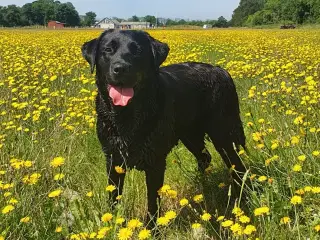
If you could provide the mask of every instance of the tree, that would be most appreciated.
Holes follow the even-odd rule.
[[[240,3],[238,7],[234,10],[231,21],[232,25],[238,26],[242,26],[246,21],[250,15],[254,14],[254,13],[263,9],[265,4],[266,0],[240,0]]]
[[[34,23],[34,15],[32,5],[32,3],[28,3],[24,5],[23,5],[21,9],[22,16],[22,20],[24,25],[33,25]]]
[[[132,17],[128,19],[128,21],[137,22],[139,22],[139,17],[138,17],[136,15],[132,16]]]
[[[3,9],[3,20],[4,26],[9,27],[21,26],[21,9],[15,5],[9,5]]]
[[[149,22],[153,25],[156,25],[156,17],[154,16],[148,15],[144,17],[144,21]]]
[[[96,20],[96,13],[95,13],[91,11],[89,13],[88,11],[85,15],[84,22],[84,26],[91,26],[95,24]]]
[[[228,21],[222,16],[220,16],[214,26],[220,28],[224,28],[228,27]]]
[[[74,7],[72,3],[68,2],[67,3],[59,4],[57,8],[56,20],[57,20],[64,23],[68,26],[79,26],[80,24],[80,17],[78,13]]]

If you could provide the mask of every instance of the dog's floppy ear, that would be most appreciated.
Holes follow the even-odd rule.
[[[155,65],[158,69],[163,62],[164,62],[168,55],[170,49],[168,45],[165,43],[163,43],[155,39],[149,35],[150,40],[153,54],[155,63]]]
[[[97,47],[98,39],[96,38],[83,44],[82,48],[81,48],[83,56],[90,65],[91,69],[91,73],[93,73],[95,68],[95,60]]]

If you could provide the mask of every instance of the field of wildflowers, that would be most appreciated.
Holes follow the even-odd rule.
[[[207,144],[214,158],[204,177],[197,172],[195,159],[182,145],[178,145],[168,157],[165,185],[159,190],[162,196],[162,211],[157,222],[158,239],[320,239],[320,30],[216,30],[212,31],[192,30],[164,30],[149,32],[156,38],[169,44],[171,51],[164,65],[186,61],[202,61],[223,66],[230,72],[236,82],[248,146],[248,153],[239,152],[250,172],[246,176],[252,182],[253,190],[248,192],[249,200],[242,199],[237,207],[232,205],[228,170],[209,142]],[[117,191],[114,186],[108,185],[105,170],[105,160],[95,133],[94,99],[96,95],[95,80],[80,52],[82,43],[99,35],[99,31],[77,30],[52,31],[22,30],[0,30],[0,215],[0,239],[154,239],[151,232],[145,228],[146,206],[146,191],[143,172],[131,170],[126,179],[123,197],[119,196],[119,203],[112,209],[108,192]],[[121,175],[125,170],[118,166],[117,171]]]

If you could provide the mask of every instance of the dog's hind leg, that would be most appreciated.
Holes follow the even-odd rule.
[[[196,158],[198,162],[198,168],[200,172],[204,173],[205,169],[209,167],[211,160],[211,156],[210,154],[205,147],[204,140],[204,132],[198,131],[194,131],[196,132],[190,133],[185,134],[179,138],[181,139],[181,140],[186,147]]]
[[[233,142],[228,132],[222,133],[221,128],[217,127],[217,129],[212,129],[208,131],[208,135],[209,135],[216,149],[222,158],[229,169],[233,168],[234,166],[235,171],[232,172],[232,177],[241,184],[243,174],[247,171],[241,160],[237,152],[234,148]]]

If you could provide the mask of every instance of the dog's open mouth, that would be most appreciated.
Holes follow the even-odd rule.
[[[133,88],[126,88],[118,86],[114,86],[110,85],[108,87],[109,95],[112,100],[114,105],[121,106],[126,106],[131,98],[134,96],[134,92]]]

